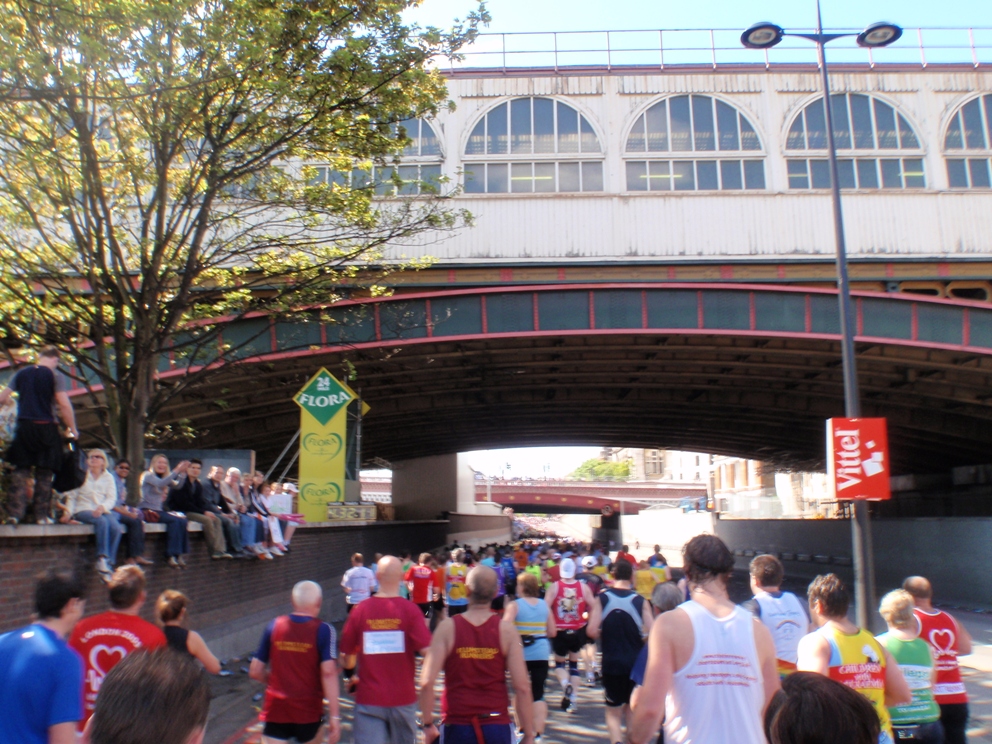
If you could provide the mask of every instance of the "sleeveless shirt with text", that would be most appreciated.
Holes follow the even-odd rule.
[[[855,634],[847,634],[829,626],[824,626],[815,632],[821,634],[830,644],[829,676],[860,693],[872,703],[880,720],[882,730],[892,736],[890,718],[885,703],[885,690],[886,662],[882,646],[868,631],[861,629]]]
[[[455,645],[444,664],[445,684],[441,702],[442,717],[445,724],[498,723],[510,723],[508,710],[509,698],[507,689],[505,659],[500,642],[500,617],[494,613],[481,626],[475,626],[462,615],[456,615],[453,619],[455,630]]]

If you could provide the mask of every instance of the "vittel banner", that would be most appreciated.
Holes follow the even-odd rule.
[[[888,500],[890,496],[890,473],[886,418],[834,418],[827,421],[828,474],[833,491],[838,500]]]

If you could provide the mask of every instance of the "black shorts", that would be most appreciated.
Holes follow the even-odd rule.
[[[448,606],[448,616],[451,617],[467,612],[468,608],[468,604],[462,605]]]
[[[262,733],[264,736],[281,740],[288,740],[294,738],[302,744],[312,741],[317,735],[324,721],[318,721],[314,723],[299,724],[295,723],[282,723],[266,722]]]
[[[28,420],[18,420],[15,427],[14,437],[5,456],[6,461],[18,469],[29,469],[34,467],[58,472],[62,464],[62,454],[63,442],[59,426],[55,423],[38,423]]]
[[[605,700],[607,707],[619,707],[629,703],[631,694],[635,687],[634,681],[630,679],[629,675],[611,675],[603,674],[602,678]]]
[[[531,661],[525,661],[531,682],[532,692],[532,698],[534,702],[543,700],[545,684],[549,673],[549,662],[546,660],[535,660]]]
[[[500,612],[504,610],[505,595],[502,595],[493,599],[491,602],[491,608],[493,611]]]
[[[565,657],[573,653],[578,653],[589,642],[586,633],[586,628],[584,626],[575,630],[565,630],[559,629],[556,636],[552,640],[552,648],[553,652],[556,657]]]
[[[421,611],[424,617],[429,619],[433,615],[434,609],[434,602],[428,602],[426,603],[416,603],[418,607]]]
[[[443,612],[445,607],[443,598],[439,598],[433,601],[433,607],[436,613],[439,614]]]

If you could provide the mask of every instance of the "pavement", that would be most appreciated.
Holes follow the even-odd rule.
[[[210,680],[213,697],[205,744],[257,744],[261,735],[257,719],[263,686],[249,679],[247,673],[247,657],[225,661],[225,668],[231,672],[230,676],[214,677]],[[974,640],[975,653],[962,658],[962,669],[970,700],[969,742],[992,744],[992,614],[947,608],[967,627]],[[577,713],[562,713],[559,704],[562,696],[560,686],[551,675],[548,680],[545,698],[549,705],[549,718],[543,741],[547,744],[586,744],[607,742],[602,688],[582,686],[578,692]],[[351,723],[353,709],[352,698],[343,694],[340,699],[342,715],[342,742],[352,742]],[[731,587],[731,596],[737,602],[750,596],[743,576],[737,576]],[[806,587],[787,587],[801,592]]]

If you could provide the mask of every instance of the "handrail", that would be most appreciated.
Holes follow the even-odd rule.
[[[463,70],[503,70],[545,68],[557,71],[577,67],[604,67],[608,72],[618,67],[648,67],[661,70],[671,66],[704,66],[715,70],[725,66],[762,65],[767,69],[779,64],[816,64],[815,50],[787,36],[783,43],[759,56],[739,43],[741,29],[713,28],[709,29],[631,29],[588,31],[530,31],[479,34],[474,42],[461,51],[459,60],[438,61],[438,68],[452,72]],[[861,64],[870,69],[879,64],[911,65],[924,69],[935,64],[961,64],[976,68],[992,64],[992,27],[918,27],[907,29],[901,40],[889,47],[871,50],[852,45],[831,48],[831,62]],[[852,29],[837,29],[839,33],[857,32]]]

